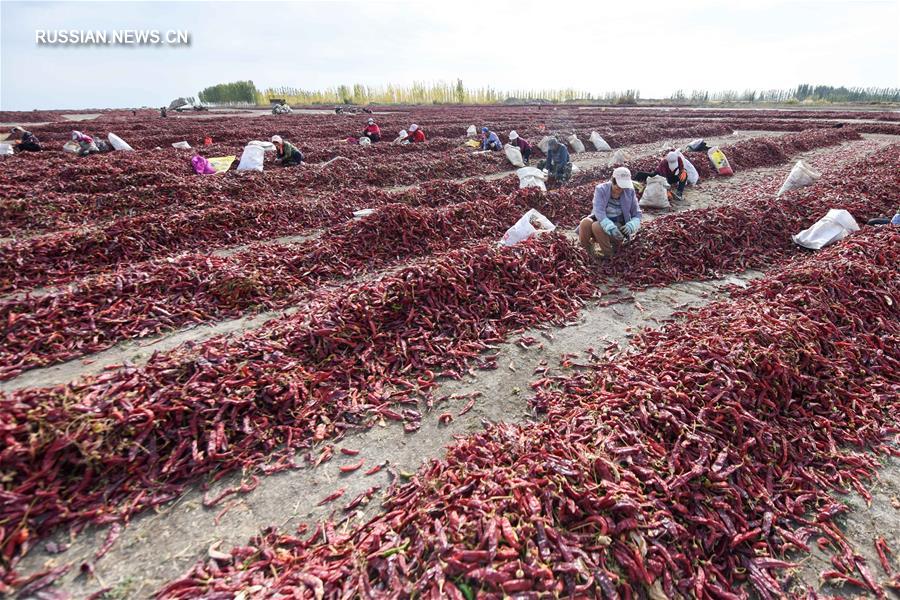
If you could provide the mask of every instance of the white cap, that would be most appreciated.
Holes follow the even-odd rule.
[[[282,143],[282,139],[281,136],[277,135],[273,135],[275,136],[272,136],[271,141],[273,144]]]
[[[410,133],[411,132],[415,132],[418,128],[418,125],[416,124],[411,124],[409,128]]]
[[[678,165],[678,159],[679,157],[678,152],[673,150],[669,152],[666,156],[667,163],[670,169],[674,171]]]
[[[630,171],[627,167],[622,166],[614,169],[612,176],[618,186],[619,187],[625,189],[634,189]]]
[[[372,118],[370,118],[367,120],[368,124],[374,124],[374,119]]]
[[[512,140],[518,139],[519,136],[515,130],[514,130],[509,133],[509,139]]]

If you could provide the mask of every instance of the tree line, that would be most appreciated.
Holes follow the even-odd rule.
[[[340,85],[319,90],[309,90],[286,86],[258,90],[252,81],[240,81],[214,85],[201,90],[198,95],[201,102],[216,104],[255,104],[266,105],[276,98],[297,105],[322,104],[489,104],[512,103],[554,103],[577,102],[629,105],[637,104],[640,99],[640,90],[609,91],[598,95],[587,91],[574,88],[558,88],[515,90],[503,90],[489,86],[473,88],[465,86],[460,78],[453,82],[415,82],[410,85],[369,86],[362,84]],[[676,90],[666,99],[674,103],[699,104],[710,102],[792,103],[798,102],[900,102],[900,88],[852,87],[802,84],[792,89],[747,90],[741,91]]]

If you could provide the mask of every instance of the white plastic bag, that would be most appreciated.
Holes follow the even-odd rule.
[[[612,150],[608,143],[604,139],[600,134],[595,131],[592,131],[589,139],[595,147],[597,151],[610,151]]]
[[[624,152],[622,149],[618,149],[608,158],[608,166],[624,165],[626,161],[626,157]]]
[[[467,129],[466,133],[467,137],[475,137],[477,134],[477,130],[475,125],[470,125]]]
[[[665,177],[658,175],[647,178],[644,191],[639,202],[640,208],[670,208],[667,191],[669,185]]]
[[[826,215],[809,228],[793,236],[792,240],[797,244],[806,248],[817,250],[842,239],[851,233],[860,229],[854,218],[848,211],[841,209],[830,209]]]
[[[552,136],[544,136],[537,144],[538,148],[545,154],[548,152],[549,146],[549,142]]]
[[[519,185],[520,189],[536,187],[546,192],[546,187],[545,182],[547,178],[547,173],[534,167],[524,167],[517,170],[516,173],[519,178]]]
[[[530,209],[511,227],[509,228],[503,236],[500,243],[506,246],[511,246],[528,239],[540,231],[553,231],[556,226],[543,215],[535,209]]]
[[[583,143],[577,136],[578,135],[574,133],[567,137],[567,141],[570,147],[574,153],[581,153],[585,152],[585,147]]]
[[[249,170],[256,171],[263,171],[264,154],[265,152],[261,146],[247,144],[244,149],[241,156],[237,171],[245,171]]]
[[[12,144],[0,143],[0,156],[8,155],[12,155],[14,153]]]
[[[375,209],[368,208],[370,209],[362,209],[354,211],[353,214],[354,218],[361,219],[370,215],[374,213]]]
[[[359,145],[362,146],[367,146],[371,145],[372,142],[370,138],[366,136],[363,136],[359,138]]]
[[[398,137],[395,139],[393,143],[397,144],[402,143],[407,140],[408,136],[408,132],[404,129],[398,133]]]
[[[72,141],[68,141],[62,147],[63,151],[71,153],[78,153],[80,148],[76,142]]]
[[[107,137],[110,144],[116,151],[131,151],[134,149],[118,136],[113,133],[109,133]]]
[[[524,167],[525,165],[520,149],[516,146],[507,143],[504,147],[504,151],[507,158],[511,164],[517,167]]]
[[[247,143],[250,145],[261,147],[265,152],[271,151],[275,151],[276,149],[275,145],[272,142],[255,140]]]
[[[187,141],[182,141],[180,142],[174,143],[173,142],[172,147],[178,149],[190,149],[191,147]]]
[[[695,167],[681,151],[677,151],[682,160],[684,165],[685,170],[687,174],[687,183],[690,185],[696,185],[699,180],[699,174]]]
[[[784,192],[801,187],[810,185],[814,183],[821,177],[821,173],[816,171],[807,165],[800,159],[794,166],[776,196],[780,196]]]

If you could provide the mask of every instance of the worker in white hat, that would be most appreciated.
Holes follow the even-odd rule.
[[[363,137],[367,137],[371,142],[377,142],[381,140],[381,131],[379,126],[375,122],[374,118],[368,118],[366,126],[363,133]]]
[[[411,124],[409,128],[408,134],[407,141],[411,143],[424,142],[426,141],[426,137],[423,130],[416,124]]]
[[[273,135],[271,139],[272,144],[276,147],[276,164],[280,164],[284,166],[298,165],[302,163],[303,159],[302,152],[289,142],[283,140],[280,135]]]
[[[665,176],[670,186],[677,186],[677,191],[673,193],[674,198],[679,201],[683,199],[683,194],[687,181],[687,172],[684,166],[683,160],[678,152],[674,150],[669,152],[663,160],[661,160],[657,168],[657,174]]]
[[[509,132],[509,143],[514,146],[518,147],[522,155],[524,163],[528,165],[530,157],[532,153],[532,145],[518,134],[515,130]]]
[[[599,244],[604,256],[612,256],[620,245],[633,238],[639,230],[642,215],[638,203],[629,169],[623,166],[615,169],[610,180],[595,187],[592,213],[579,223],[579,238],[582,245],[590,255],[594,256],[594,243]]]

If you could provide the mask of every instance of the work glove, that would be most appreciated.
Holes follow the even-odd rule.
[[[619,229],[609,218],[606,218],[601,221],[601,226],[606,233],[611,237],[615,239],[621,241],[625,239],[622,233]]]
[[[636,217],[627,222],[624,227],[626,235],[630,238],[634,236],[637,232],[640,226],[640,222]]]

